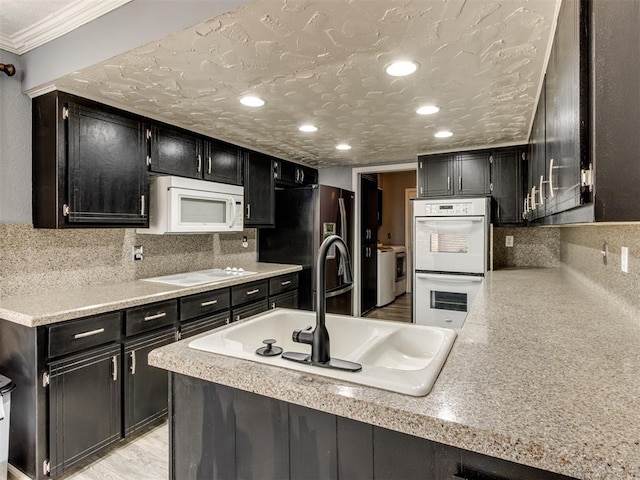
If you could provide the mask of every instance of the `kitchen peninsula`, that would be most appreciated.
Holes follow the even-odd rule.
[[[12,396],[9,463],[34,479],[56,478],[82,464],[91,456],[162,421],[167,413],[167,373],[147,365],[147,353],[153,349],[252,315],[283,304],[295,308],[297,300],[297,278],[301,266],[246,262],[235,267],[244,269],[244,275],[231,275],[219,281],[191,286],[178,286],[141,280],[25,295],[5,297],[0,300],[0,362],[3,372],[18,385]]]
[[[426,478],[449,478],[458,473],[463,479],[468,470],[518,478],[544,478],[519,469],[524,465],[566,476],[587,479],[631,479],[640,477],[640,440],[637,435],[640,389],[637,367],[640,363],[640,326],[636,317],[566,269],[507,269],[489,273],[431,394],[418,398],[190,349],[186,340],[151,352],[150,364],[172,371],[171,433],[173,440],[172,474],[190,462],[189,470],[180,470],[181,474],[196,475],[195,469],[213,467],[212,450],[204,450],[209,444],[218,447],[218,455],[226,455],[233,438],[248,452],[252,441],[279,436],[277,428],[285,419],[288,407],[290,431],[304,433],[295,438],[296,453],[280,452],[281,457],[261,466],[267,473],[276,461],[291,462],[291,468],[311,468],[312,463],[302,464],[297,454],[310,440],[319,451],[316,465],[335,464],[339,476],[344,474],[342,459],[368,455],[356,447],[361,441],[352,442],[347,450],[324,449],[327,437],[314,428],[333,417],[336,430],[351,436],[358,429],[357,439],[385,437],[394,448],[385,456],[377,449],[372,468],[385,470],[395,456],[413,461]],[[240,399],[235,435],[227,431],[227,444],[220,444],[206,427],[221,419],[202,406],[215,403],[228,415],[233,415],[232,398]],[[244,407],[252,404],[270,408],[277,415],[258,421],[259,415]],[[192,450],[189,458],[180,457],[187,442]],[[436,458],[437,472],[428,463],[430,458]],[[271,425],[269,433],[259,429],[257,425]],[[260,457],[255,451],[246,461]]]

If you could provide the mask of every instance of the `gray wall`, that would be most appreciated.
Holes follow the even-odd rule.
[[[23,72],[20,57],[11,53],[0,50],[0,63],[12,63],[16,66],[17,72],[12,78],[0,73],[0,223],[31,223],[31,99],[21,91],[21,79]]]
[[[319,183],[322,184],[345,189],[353,191],[354,189],[352,185],[352,169],[349,165],[344,167],[332,167],[319,169]]]

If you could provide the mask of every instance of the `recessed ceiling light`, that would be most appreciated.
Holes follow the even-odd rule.
[[[421,107],[416,110],[416,113],[420,115],[431,115],[439,112],[440,111],[440,107],[433,105],[426,105]]]
[[[342,143],[337,145],[336,145],[335,149],[344,151],[349,150],[352,148],[349,144]]]
[[[418,68],[418,64],[413,61],[397,61],[387,66],[385,70],[388,75],[393,76],[404,76],[409,75],[415,72]]]
[[[453,132],[445,130],[441,130],[443,131],[439,131],[433,135],[437,138],[447,138],[452,136],[453,134]]]
[[[254,96],[245,96],[241,98],[240,99],[240,103],[246,106],[253,107],[262,107],[265,103],[265,101],[258,97]]]
[[[311,124],[304,124],[298,127],[299,131],[304,132],[313,133],[311,132],[315,132],[319,129],[317,127]]]

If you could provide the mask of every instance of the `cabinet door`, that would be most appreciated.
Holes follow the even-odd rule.
[[[490,194],[490,177],[489,154],[486,150],[481,152],[466,152],[455,155],[455,173],[453,181],[453,190],[456,195],[473,196],[482,196]]]
[[[149,352],[154,349],[169,344],[175,340],[175,329],[171,328],[124,343],[125,366],[124,399],[125,412],[124,425],[124,433],[126,437],[150,424],[167,413],[168,388],[168,374],[166,370],[150,366],[147,359]]]
[[[377,248],[374,243],[373,245],[364,245],[361,250],[361,279],[360,283],[361,287],[361,315],[374,308],[376,304],[377,296]]]
[[[544,203],[540,206],[540,197],[539,190],[541,177],[546,178],[545,172],[547,155],[546,150],[548,145],[546,139],[546,79],[543,84],[537,108],[532,127],[530,143],[530,155],[529,164],[528,181],[524,197],[528,199],[527,204],[527,219],[532,220],[545,215],[545,210],[552,202],[552,197],[549,192],[548,184],[541,183],[544,189],[542,196]],[[532,192],[535,197],[532,201]]]
[[[120,343],[97,349],[50,363],[48,367],[49,379],[49,446],[50,476],[55,478],[104,447],[120,440],[121,436],[121,354]]]
[[[177,339],[185,339],[225,325],[229,324],[231,320],[231,312],[227,310],[197,320],[186,323],[180,325],[180,331]]]
[[[275,187],[272,163],[271,157],[255,152],[250,151],[246,154],[244,173],[245,216],[244,225],[253,227],[264,226],[274,226],[275,222]]]
[[[503,149],[495,150],[490,156],[492,195],[493,201],[492,222],[497,225],[508,224],[518,224],[523,222],[522,214],[523,206],[523,182],[522,171],[523,157],[525,150],[524,148]]]
[[[243,157],[241,149],[236,146],[211,140],[204,141],[204,179],[228,184],[239,185],[243,184],[242,172],[243,164]]]
[[[155,126],[151,128],[150,143],[150,171],[158,173],[162,173],[194,178],[202,178],[203,159],[202,156],[202,143],[196,136],[162,126]]]
[[[431,155],[427,157],[423,157],[423,164],[424,186],[424,191],[422,195],[427,197],[452,195],[454,191],[453,185],[454,179],[454,168],[453,170],[454,161],[452,156],[448,154],[442,155]]]
[[[298,294],[297,290],[296,290],[273,296],[269,296],[269,308],[274,309],[279,307],[282,308],[287,308],[298,309]]]
[[[362,175],[360,187],[361,205],[361,244],[377,244],[378,216],[378,197],[377,178],[374,176],[368,176]]]
[[[279,187],[290,187],[297,186],[300,182],[297,180],[301,177],[299,168],[295,163],[278,159],[273,161],[275,185]]]
[[[147,192],[144,128],[138,121],[69,102],[66,124],[68,149],[67,186],[68,209],[65,213],[67,221],[72,224],[119,224],[144,226],[148,224],[147,209],[145,203]]]
[[[307,185],[318,184],[318,170],[310,167],[303,166],[299,167],[300,171],[300,176],[299,183],[303,185]]]
[[[263,299],[240,307],[234,307],[232,313],[232,321],[238,321],[269,310],[267,297]]]
[[[581,95],[584,89],[580,75],[581,50],[580,15],[580,8],[578,0],[567,0],[562,3],[547,73],[547,93],[546,97],[547,109],[547,172],[546,179],[551,169],[550,185],[553,189],[554,196],[549,205],[547,214],[565,211],[580,205],[582,201],[581,190],[581,169],[582,157],[581,150],[586,143],[586,136],[581,121],[586,114],[586,109],[581,100]]]

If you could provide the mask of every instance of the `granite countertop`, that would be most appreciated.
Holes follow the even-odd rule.
[[[430,394],[424,397],[413,397],[276,367],[190,349],[186,340],[152,351],[149,364],[179,373],[192,376],[492,456],[579,478],[590,479],[640,479],[640,438],[638,427],[640,412],[640,321],[617,304],[615,300],[593,289],[563,269],[516,269],[489,272],[443,369]]]
[[[255,275],[233,278],[223,281],[190,287],[182,287],[140,280],[106,285],[97,285],[79,289],[43,292],[35,294],[7,297],[0,299],[0,319],[9,321],[31,327],[35,327],[86,316],[93,315],[208,291],[259,280],[302,270],[301,266],[297,265],[262,263],[247,263],[239,266],[248,271],[256,271]]]

